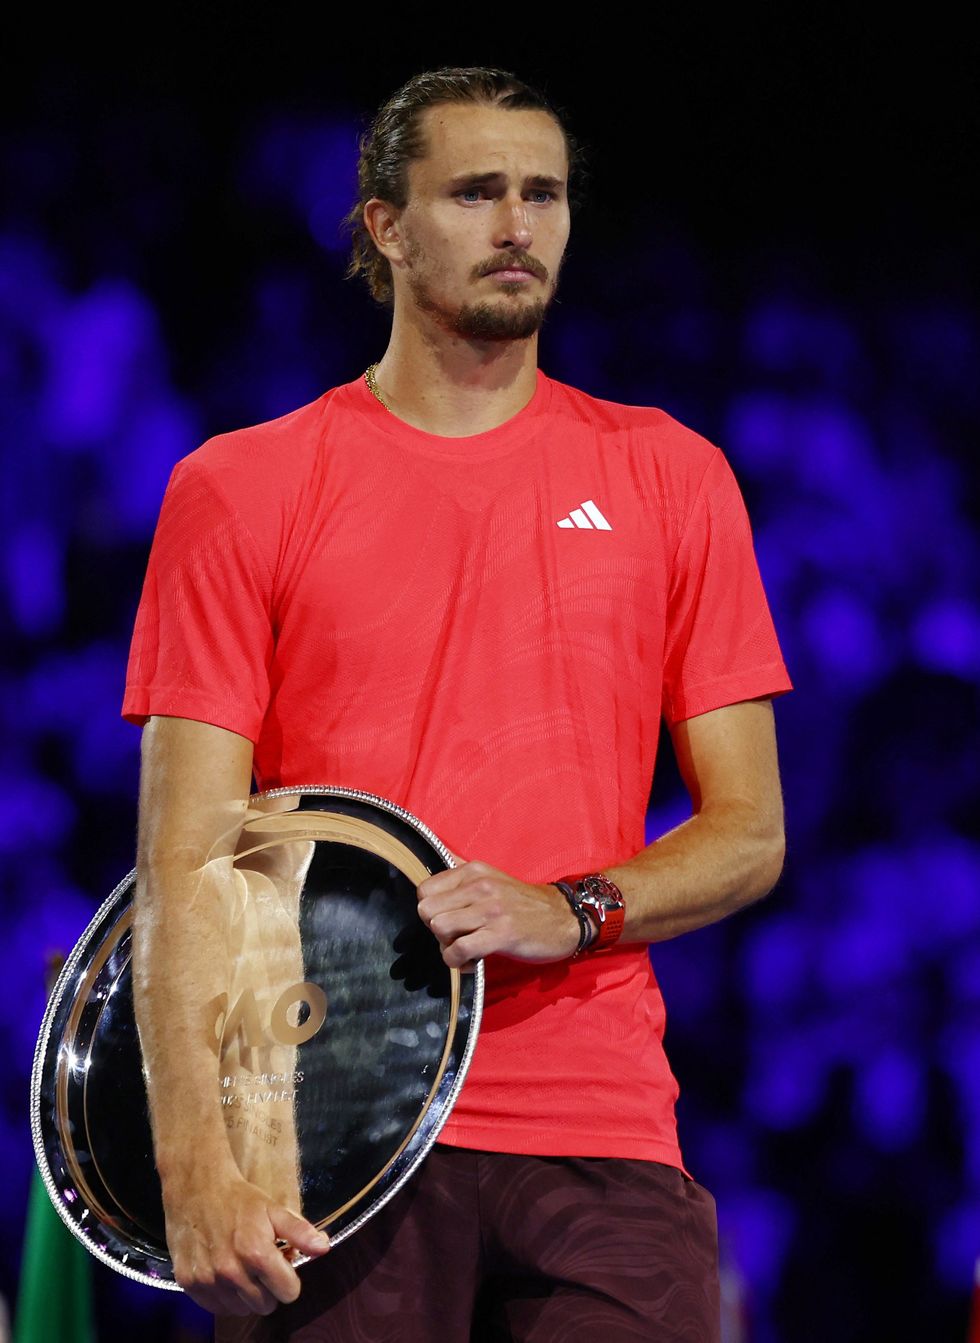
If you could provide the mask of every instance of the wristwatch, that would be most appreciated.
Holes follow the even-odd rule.
[[[572,956],[573,960],[585,951],[598,952],[611,946],[620,938],[625,920],[625,900],[618,886],[602,873],[590,873],[564,878],[552,883],[562,892],[579,921],[581,932],[578,946]]]

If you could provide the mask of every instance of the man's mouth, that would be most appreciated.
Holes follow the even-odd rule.
[[[546,267],[535,258],[525,254],[496,259],[483,263],[475,269],[478,278],[493,275],[506,282],[527,282],[534,278],[545,282],[548,274]]]

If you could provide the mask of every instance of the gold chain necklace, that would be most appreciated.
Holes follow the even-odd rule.
[[[371,393],[384,408],[390,411],[392,409],[378,388],[376,377],[376,372],[378,365],[375,363],[369,366],[365,371],[363,375],[368,388]]]

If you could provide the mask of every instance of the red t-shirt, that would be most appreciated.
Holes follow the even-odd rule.
[[[216,436],[176,464],[162,502],[131,648],[122,716],[140,725],[153,713],[209,722],[252,739],[257,787],[346,785],[382,795],[415,812],[453,851],[534,883],[621,863],[641,850],[661,714],[671,723],[738,701],[790,690],[759,575],[742,497],[722,452],[660,410],[603,402],[539,374],[531,402],[502,426],[468,437],[446,439],[407,425],[377,403],[360,377],[275,420]],[[521,1153],[636,1156],[682,1166],[673,1111],[678,1089],[663,1052],[664,1006],[644,944],[628,944],[597,957],[538,966],[489,956],[483,1024],[470,1071],[441,1142]]]

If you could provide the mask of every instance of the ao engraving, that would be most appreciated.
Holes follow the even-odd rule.
[[[271,1008],[267,1021],[263,1024],[262,1001],[251,988],[244,989],[229,1011],[227,993],[219,994],[208,1003],[206,1009],[206,1033],[209,1046],[214,1054],[223,1058],[236,1039],[241,1050],[257,1049],[271,1045],[299,1045],[312,1038],[324,1024],[327,1010],[327,997],[318,985],[307,981],[292,985],[281,993]],[[303,1005],[309,1010],[305,1020],[300,1021],[300,1010]]]

